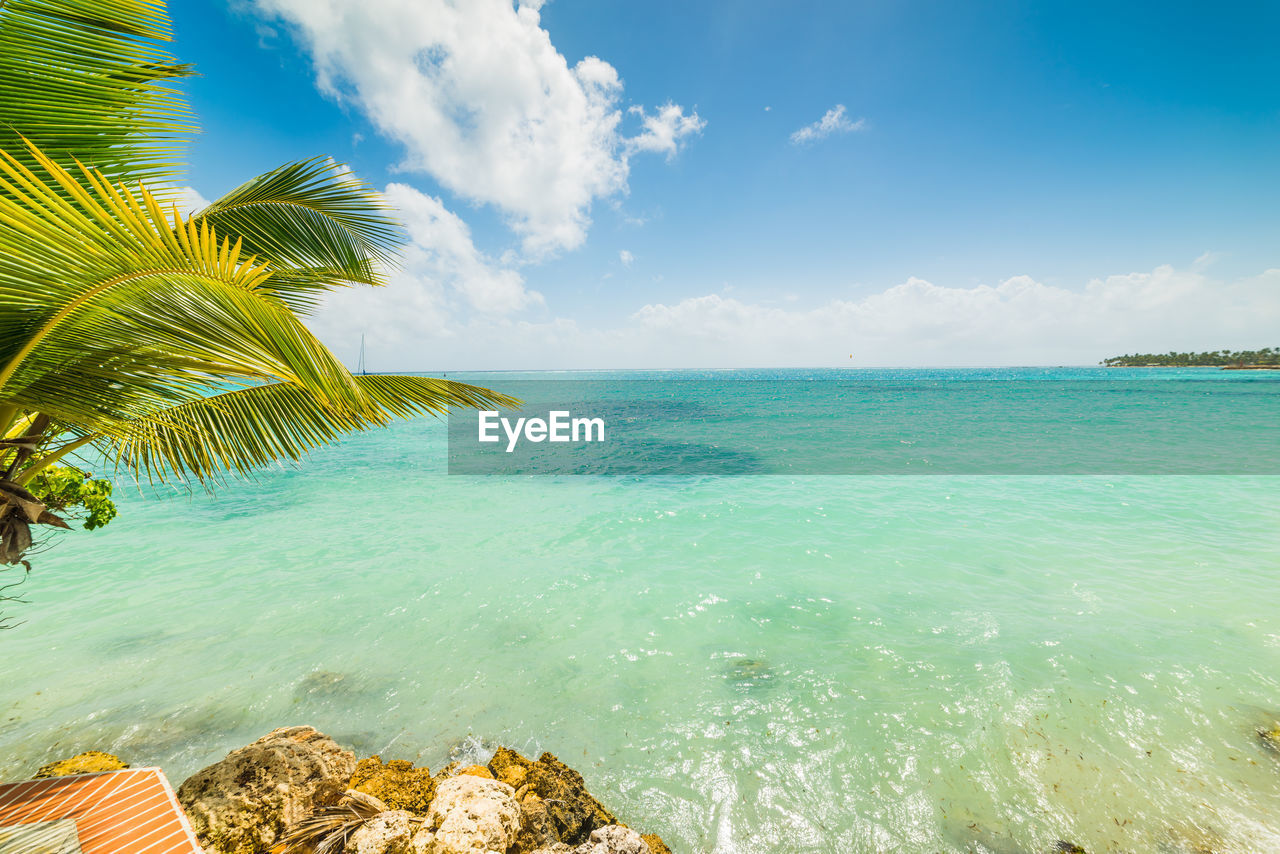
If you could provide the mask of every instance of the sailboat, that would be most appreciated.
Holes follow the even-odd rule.
[[[365,360],[365,335],[362,334],[357,366],[356,371],[359,375],[367,375]]]

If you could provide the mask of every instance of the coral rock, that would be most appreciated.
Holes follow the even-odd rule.
[[[280,728],[250,744],[231,752],[225,759],[201,770],[183,783],[177,794],[201,843],[210,854],[252,854],[270,847],[287,828],[307,815],[314,807],[332,804],[341,797],[356,766],[355,756],[310,726]]]
[[[674,854],[671,850],[663,841],[658,834],[642,834],[641,837],[648,846],[649,850],[652,854]]]
[[[536,762],[532,762],[514,751],[501,747],[487,766],[497,779],[521,790],[522,800],[526,792],[535,794],[545,802],[547,812],[556,834],[561,841],[573,845],[583,844],[594,829],[616,824],[616,818],[588,793],[580,774],[567,766],[550,753],[544,753]]]
[[[455,761],[447,764],[441,768],[432,778],[437,787],[445,781],[458,775],[459,763]]]
[[[423,827],[412,838],[412,851],[416,854],[502,854],[512,847],[520,827],[521,810],[511,787],[499,781],[470,775],[462,775],[440,782]]]
[[[587,842],[574,849],[572,854],[650,854],[650,848],[638,833],[628,828],[617,825],[610,825],[592,830]]]
[[[1261,744],[1268,749],[1280,753],[1280,727],[1258,730],[1258,737]]]
[[[495,779],[494,775],[490,772],[488,768],[482,765],[473,765],[462,768],[457,771],[457,775],[467,775],[490,779]]]
[[[42,766],[35,775],[37,779],[72,775],[98,773],[128,768],[129,766],[114,755],[98,751],[88,751],[72,757]]]
[[[381,813],[358,828],[347,841],[342,854],[410,854],[411,850],[410,846],[414,828],[411,813],[401,810],[394,810]]]
[[[521,814],[520,830],[517,839],[518,849],[528,851],[536,851],[551,848],[562,843],[557,835],[544,801],[536,794],[526,792],[520,800]],[[567,852],[569,846],[563,846]]]
[[[499,747],[488,764],[489,769],[496,779],[507,783],[517,789],[524,785],[528,767],[533,763],[515,751],[505,747]]]
[[[375,755],[359,761],[348,787],[373,796],[384,802],[391,810],[404,810],[417,815],[424,815],[428,812],[437,784],[426,767],[415,768],[412,762],[404,760],[391,760],[383,764],[381,758]]]

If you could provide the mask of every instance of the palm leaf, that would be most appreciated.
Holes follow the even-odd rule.
[[[314,448],[331,443],[348,433],[385,425],[392,417],[446,414],[452,407],[505,408],[517,406],[519,401],[483,388],[448,380],[412,376],[364,375],[353,378],[378,408],[373,414],[332,410],[300,386],[282,383],[235,389],[197,401],[185,403],[135,422],[125,437],[108,445],[107,452],[131,470],[145,473],[150,478],[163,479],[172,474],[205,480],[225,471],[247,473],[253,469],[281,459],[297,460]]]
[[[195,214],[199,221],[212,225],[219,233],[241,239],[245,250],[270,261],[283,275],[277,275],[272,285],[283,299],[299,298],[299,307],[307,307],[316,293],[343,283],[382,284],[382,268],[391,263],[393,250],[404,240],[402,232],[382,196],[327,157],[282,166],[250,181]]]
[[[272,854],[341,854],[352,834],[367,822],[389,809],[382,801],[370,795],[354,790],[347,790],[337,804],[315,809],[287,832],[270,850]],[[411,818],[412,823],[422,823],[422,818]]]
[[[45,412],[57,420],[111,433],[124,421],[200,396],[212,377],[291,382],[304,387],[327,406],[370,414],[377,412],[348,372],[269,287],[272,268],[243,252],[239,242],[219,238],[208,224],[182,218],[174,209],[169,220],[151,193],[110,186],[99,172],[82,168],[83,182],[31,146],[42,175],[0,150],[0,298],[8,307],[0,326],[13,333],[0,340],[0,403]]]
[[[190,74],[190,66],[179,64],[157,44],[171,38],[162,0],[4,0],[0,5],[0,150],[10,151],[32,169],[36,163],[18,137],[24,135],[65,167],[77,156],[113,179],[169,181],[178,173],[178,145],[194,130],[188,108],[178,92],[165,83]]]
[[[0,437],[0,515],[0,560],[20,560],[30,545],[30,525],[61,521],[29,500],[23,485],[41,468],[90,443],[138,471],[206,478],[299,456],[342,435],[414,414],[440,414],[455,406],[511,406],[517,402],[482,388],[420,377],[353,377],[298,319],[324,291],[345,284],[381,284],[403,235],[382,197],[328,158],[289,164],[250,181],[190,219],[164,203],[180,169],[177,148],[193,129],[188,108],[171,82],[191,72],[158,47],[171,38],[163,0],[0,0]],[[373,807],[354,793],[344,803],[352,816]],[[150,181],[170,190],[153,192],[136,185]]]

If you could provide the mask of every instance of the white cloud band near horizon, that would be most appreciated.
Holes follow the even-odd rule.
[[[781,307],[712,293],[668,303],[648,303],[610,325],[588,327],[571,318],[553,316],[541,303],[532,302],[544,319],[461,311],[452,286],[427,267],[401,277],[387,289],[347,291],[336,310],[322,312],[317,329],[340,356],[352,352],[363,332],[378,370],[433,370],[786,367],[850,366],[1081,365],[1124,353],[1273,347],[1280,324],[1280,268],[1232,281],[1216,280],[1197,268],[1181,270],[1165,265],[1148,272],[1109,276],[1072,289],[1043,284],[1027,276],[1014,276],[994,285],[949,287],[914,278],[881,291],[807,307]]]
[[[459,4],[438,0],[252,0],[268,21],[284,20],[311,54],[320,90],[361,110],[381,133],[405,146],[401,169],[425,173],[462,199],[496,207],[521,241],[523,253],[533,259],[579,247],[586,238],[593,201],[626,194],[632,154],[653,153],[673,157],[687,138],[701,132],[706,123],[695,113],[669,101],[651,114],[642,107],[621,108],[623,84],[614,66],[592,55],[570,66],[541,25],[538,1],[474,0]],[[639,122],[638,133],[628,136],[623,127],[629,113]]]

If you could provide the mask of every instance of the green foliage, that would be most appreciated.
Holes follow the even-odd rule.
[[[109,480],[93,477],[88,473],[70,466],[48,466],[35,475],[28,484],[29,491],[52,511],[66,517],[83,520],[83,527],[87,530],[94,530],[105,526],[117,516],[117,508],[111,499],[112,485]]]
[[[1232,366],[1275,365],[1280,364],[1280,348],[1264,348],[1259,350],[1228,351],[1224,350],[1195,353],[1171,351],[1165,354],[1131,354],[1105,359],[1101,364],[1110,367],[1176,366],[1181,367],[1204,366]]]
[[[179,175],[179,145],[195,131],[190,109],[172,83],[192,73],[190,66],[178,63],[161,45],[172,38],[163,0],[5,0],[0,3],[0,148],[33,167],[34,161],[20,141],[24,137],[64,166],[72,166],[74,157],[103,171],[112,181],[170,181]]]
[[[404,234],[384,198],[327,156],[291,163],[251,180],[189,218],[169,202],[181,173],[177,147],[193,130],[187,105],[172,83],[191,72],[161,48],[171,38],[163,0],[0,0],[0,564],[25,564],[34,526],[67,527],[63,513],[94,530],[115,517],[110,483],[57,463],[88,447],[134,476],[207,480],[299,456],[353,431],[382,426],[394,417],[443,413],[454,407],[509,407],[518,402],[485,389],[426,377],[354,377],[302,322],[307,312],[332,288],[383,284]]]

